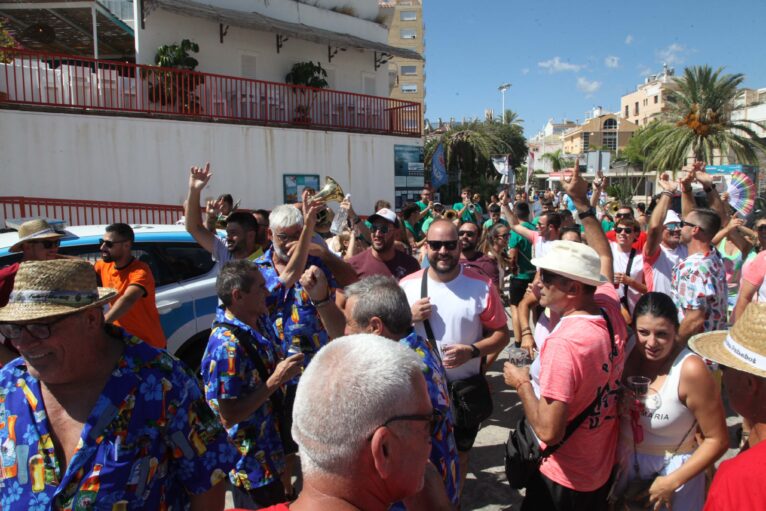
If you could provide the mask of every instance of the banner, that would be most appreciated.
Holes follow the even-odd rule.
[[[440,143],[437,147],[432,157],[432,185],[435,190],[448,183],[448,179],[443,144]]]

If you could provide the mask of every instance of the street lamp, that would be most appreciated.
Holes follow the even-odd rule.
[[[505,92],[510,88],[512,84],[510,83],[502,83],[497,89],[501,92],[502,100],[501,121],[504,125],[505,123]]]

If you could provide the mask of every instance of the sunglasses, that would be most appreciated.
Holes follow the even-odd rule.
[[[696,227],[700,229],[702,231],[704,231],[704,229],[700,226],[696,224],[685,221],[682,220],[679,224],[681,228],[688,226],[693,228]]]
[[[45,249],[49,249],[60,246],[60,242],[57,238],[56,240],[30,240],[27,242],[32,243],[41,244]]]
[[[541,282],[545,285],[549,285],[553,284],[557,280],[562,280],[562,279],[566,280],[566,278],[554,273],[545,270],[541,270],[540,273]]]
[[[110,249],[116,244],[120,243],[124,243],[130,240],[118,240],[112,241],[103,239],[99,239],[99,246],[103,245]]]
[[[669,223],[665,225],[665,228],[670,231],[675,231],[680,230],[681,227],[679,223],[675,222],[673,223]]]
[[[463,236],[474,237],[476,236],[476,232],[472,231],[464,230],[466,231],[459,231],[459,236]]]
[[[617,227],[614,229],[616,233],[620,233],[631,234],[634,232],[632,227]]]
[[[16,339],[20,338],[23,330],[26,330],[33,338],[41,340],[49,338],[51,333],[51,327],[57,323],[69,317],[69,315],[67,315],[49,323],[34,323],[24,324],[4,323],[0,324],[0,332],[6,339]]]
[[[374,233],[379,231],[380,233],[384,234],[388,233],[390,229],[389,225],[381,224],[375,224],[370,228],[370,232]]]
[[[455,250],[457,248],[458,240],[442,241],[434,241],[428,240],[427,242],[430,249],[434,251],[439,251],[443,246],[449,251]]]
[[[436,436],[439,432],[444,421],[444,414],[434,408],[430,415],[405,415],[395,416],[385,421],[382,425],[378,426],[375,430],[388,425],[393,422],[406,420],[421,421],[429,422],[429,432],[431,436]],[[372,433],[368,439],[368,440],[372,438]]]

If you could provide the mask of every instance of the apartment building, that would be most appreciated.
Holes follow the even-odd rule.
[[[425,116],[425,50],[423,12],[422,0],[394,0],[381,5],[393,11],[389,33],[388,44],[395,47],[405,48],[414,51],[423,56],[422,60],[394,56],[388,63],[390,92],[390,98],[418,102],[423,105],[423,112]]]
[[[617,151],[623,149],[638,128],[636,124],[613,113],[605,113],[599,106],[593,110],[591,117],[582,124],[563,133],[563,149],[565,153],[579,155],[595,148],[600,148],[611,151]]]
[[[659,116],[665,110],[665,98],[667,90],[674,76],[674,69],[664,65],[662,72],[646,77],[644,83],[637,86],[635,91],[621,97],[621,117],[639,126],[644,126]]]
[[[533,162],[532,166],[534,171],[540,170],[544,172],[550,172],[552,169],[550,161],[542,158],[542,154],[552,153],[558,150],[563,150],[563,133],[578,126],[575,122],[566,119],[558,123],[553,119],[549,119],[543,129],[528,140],[529,153],[533,156]]]

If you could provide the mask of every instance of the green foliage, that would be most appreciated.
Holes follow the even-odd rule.
[[[292,66],[291,71],[285,76],[285,82],[290,84],[307,86],[317,88],[325,88],[328,86],[326,70],[322,67],[320,61],[315,64],[311,61],[297,63]]]
[[[573,162],[569,157],[565,157],[562,149],[558,149],[551,153],[547,153],[543,154],[540,158],[551,162],[552,170],[554,172],[558,172],[565,168],[569,167]]]
[[[162,67],[169,67],[190,70],[195,70],[199,63],[195,58],[191,57],[190,52],[199,53],[199,45],[187,39],[183,39],[180,44],[164,45],[159,47],[155,56],[155,64]]]
[[[460,186],[470,186],[485,198],[497,191],[501,176],[495,169],[491,161],[492,155],[509,154],[511,168],[516,169],[526,157],[528,150],[521,128],[515,124],[505,124],[489,121],[480,122],[476,121],[454,127],[445,133],[427,140],[424,146],[426,168],[430,170],[432,157],[439,143],[444,145],[445,157],[449,178],[448,189],[442,192],[445,201],[458,200]]]
[[[605,190],[607,196],[612,197],[621,203],[629,204],[632,202],[632,198],[634,194],[634,190],[631,189],[630,184],[627,180],[622,180],[617,184],[606,185]]]
[[[754,128],[759,127],[766,129],[766,125],[750,120],[731,120],[731,114],[735,109],[734,102],[744,78],[742,74],[722,74],[722,68],[715,70],[708,66],[697,66],[685,69],[683,76],[675,78],[667,94],[666,101],[668,106],[660,121],[649,126],[642,147],[647,155],[645,169],[674,170],[681,168],[690,156],[700,161],[713,162],[714,158],[733,153],[738,163],[757,164],[757,149],[766,150],[766,145],[758,138]]]
[[[9,52],[2,51],[2,49],[10,49],[16,47],[16,42],[10,33],[4,25],[2,20],[0,20],[0,63],[7,64],[12,63],[14,59],[13,54]]]

